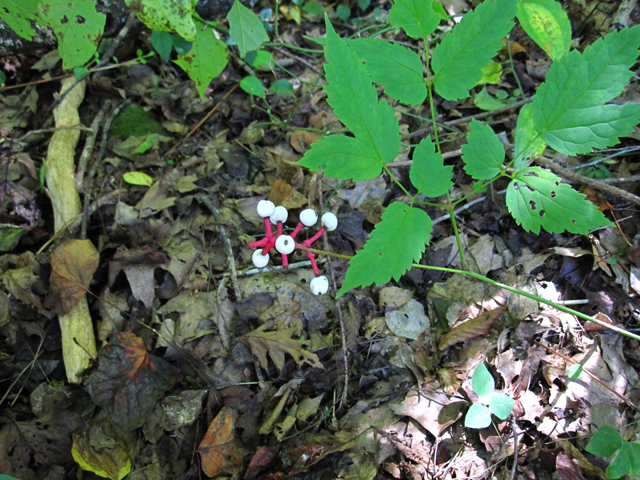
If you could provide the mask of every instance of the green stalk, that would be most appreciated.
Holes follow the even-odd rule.
[[[534,300],[575,316],[580,319],[594,323],[604,328],[615,332],[636,340],[640,340],[640,336],[614,325],[606,323],[594,317],[582,313],[567,307],[542,298],[538,296],[493,280],[480,274],[471,271],[417,264],[413,263],[412,267],[465,275],[511,292]],[[320,250],[311,248],[299,248],[302,250],[309,251],[313,253],[335,257],[349,260],[353,257]]]

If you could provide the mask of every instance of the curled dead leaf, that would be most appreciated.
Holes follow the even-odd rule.
[[[468,341],[474,338],[487,334],[494,321],[507,311],[507,307],[502,306],[486,312],[473,319],[456,326],[447,333],[441,337],[438,349],[443,350],[455,344]]]

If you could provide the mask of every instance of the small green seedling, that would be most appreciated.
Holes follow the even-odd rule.
[[[515,400],[504,394],[495,392],[495,383],[493,378],[484,363],[481,363],[474,372],[472,379],[472,389],[480,398],[480,403],[473,404],[469,409],[465,417],[465,427],[479,429],[488,427],[491,423],[491,414],[495,415],[502,420],[505,420],[511,413],[515,404]]]
[[[606,470],[606,476],[610,479],[616,479],[628,474],[632,479],[640,475],[640,444],[623,440],[617,430],[610,426],[605,425],[598,429],[585,448],[590,453],[604,457],[612,457],[611,462]]]

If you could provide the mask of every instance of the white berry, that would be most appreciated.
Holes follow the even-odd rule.
[[[280,253],[285,255],[293,252],[295,248],[295,240],[291,236],[287,235],[282,235],[277,238],[275,246],[276,250]]]
[[[332,231],[336,229],[338,224],[338,220],[336,216],[332,213],[328,212],[322,216],[321,221],[322,225],[329,231]]]
[[[257,205],[257,210],[258,214],[262,217],[271,217],[274,213],[276,208],[273,202],[266,200],[260,200]]]
[[[264,267],[268,264],[269,260],[269,255],[267,254],[262,255],[262,249],[259,249],[254,251],[252,258],[254,265],[258,268],[262,268]]]
[[[288,212],[286,208],[282,206],[277,206],[279,207],[275,207],[275,211],[271,216],[270,221],[271,219],[272,224],[276,224],[279,222],[285,223],[287,221],[288,217]]]
[[[318,219],[318,215],[317,214],[314,210],[310,209],[304,209],[300,214],[300,222],[304,224],[305,226],[309,227],[315,225]]]
[[[323,275],[324,276],[318,276],[311,280],[310,284],[310,288],[312,292],[316,295],[320,295],[326,293],[329,288],[329,283],[327,277]]]

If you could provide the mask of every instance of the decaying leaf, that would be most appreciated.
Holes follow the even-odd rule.
[[[473,319],[463,323],[453,328],[440,339],[439,349],[443,350],[455,344],[468,341],[474,338],[487,334],[494,321],[507,311],[507,307],[499,307],[486,312]]]
[[[234,426],[235,422],[234,411],[228,407],[224,407],[218,414],[211,423],[204,437],[199,446],[198,451],[201,457],[202,467],[205,474],[210,477],[214,477],[221,474],[227,474],[232,475],[238,472],[242,467],[242,462],[244,455],[242,448],[235,442],[234,435]]]
[[[72,240],[57,247],[51,255],[51,288],[55,301],[54,311],[67,315],[72,308],[86,293],[92,278],[98,266],[100,255],[90,240]]]
[[[121,480],[130,473],[132,464],[126,445],[118,438],[114,434],[115,427],[108,422],[97,421],[79,433],[74,434],[71,452],[76,461],[83,470],[92,472],[101,477],[117,480]]]
[[[307,363],[313,367],[324,369],[324,367],[317,356],[304,348],[309,346],[309,342],[290,338],[296,328],[295,327],[272,332],[265,332],[261,327],[237,339],[242,342],[250,348],[252,352],[258,359],[262,368],[267,369],[268,365],[267,352],[280,372],[281,372],[284,366],[285,360],[285,354],[291,355],[297,364]]]
[[[130,431],[142,425],[147,417],[151,414],[156,403],[179,377],[178,370],[161,358],[150,355],[142,339],[129,332],[123,332],[116,335],[117,341],[109,344],[100,351],[98,369],[94,371],[85,384],[86,389],[95,403],[111,413],[114,422],[120,427]]]

